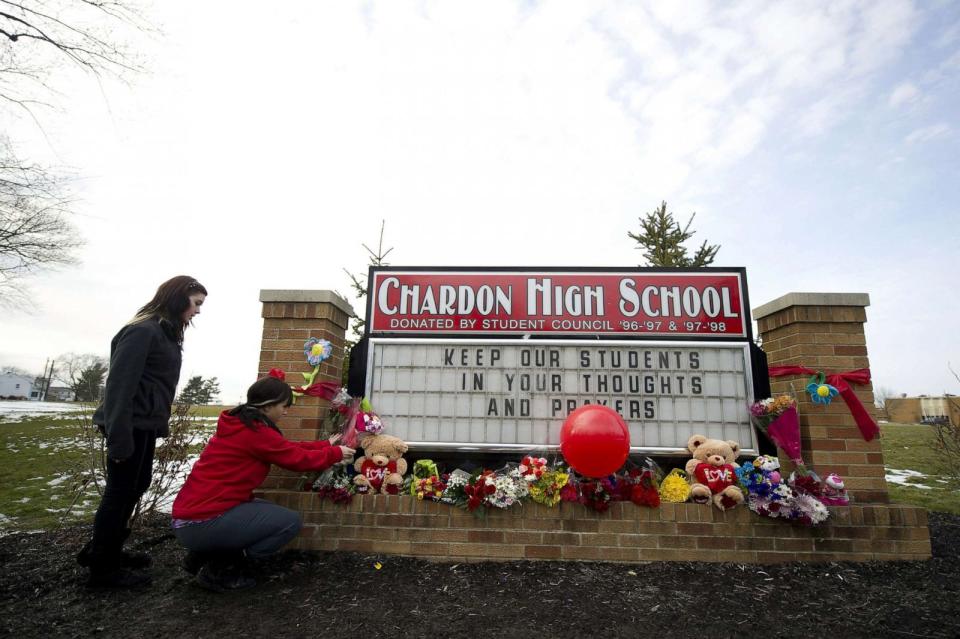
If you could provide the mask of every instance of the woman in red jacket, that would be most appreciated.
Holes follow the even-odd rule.
[[[274,553],[296,536],[302,524],[299,513],[264,500],[253,499],[253,492],[265,479],[272,464],[297,472],[321,471],[336,463],[353,461],[354,449],[336,445],[339,435],[320,441],[289,441],[282,435],[276,424],[292,403],[292,390],[286,383],[274,377],[257,380],[247,391],[247,402],[220,414],[216,432],[205,447],[173,504],[173,526],[176,537],[189,551],[183,567],[196,574],[198,585],[220,592],[254,586],[255,582],[241,573],[244,557],[258,558]]]

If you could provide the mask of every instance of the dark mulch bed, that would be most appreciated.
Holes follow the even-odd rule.
[[[601,563],[517,562],[450,565],[403,558],[339,553],[286,552],[258,570],[258,588],[230,595],[217,595],[197,588],[179,567],[183,552],[168,532],[166,519],[149,520],[137,533],[134,547],[149,548],[155,559],[153,586],[133,591],[88,591],[84,586],[84,573],[72,560],[88,530],[84,526],[39,534],[14,534],[0,538],[0,634],[19,637],[377,637],[522,636],[563,637],[714,636],[773,637],[960,637],[960,516],[930,513],[933,559],[921,562],[760,565],[671,563],[628,565]]]

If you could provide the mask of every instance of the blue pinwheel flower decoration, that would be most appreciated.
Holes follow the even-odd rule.
[[[304,354],[309,365],[313,366],[317,366],[331,355],[332,351],[332,346],[329,341],[322,339],[311,337],[304,343]]]
[[[812,377],[810,382],[806,387],[807,392],[811,394],[811,399],[814,404],[829,405],[831,402],[839,393],[838,388],[826,383],[824,373],[820,372]]]

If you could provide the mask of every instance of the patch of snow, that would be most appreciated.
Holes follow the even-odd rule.
[[[60,414],[84,410],[87,406],[79,404],[52,402],[22,401],[6,401],[0,401],[0,422],[16,421],[21,419],[42,416],[52,416]]]
[[[889,483],[920,489],[931,489],[931,487],[921,484],[909,482],[910,479],[921,479],[928,476],[917,471],[909,470],[894,469],[886,468],[885,480]]]
[[[47,482],[47,485],[52,486],[56,486],[61,484],[69,479],[69,474],[62,474]]]

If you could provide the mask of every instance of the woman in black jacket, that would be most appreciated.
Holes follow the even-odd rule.
[[[161,284],[153,298],[116,334],[111,343],[110,365],[103,401],[94,414],[93,421],[106,436],[107,457],[105,490],[94,520],[93,537],[80,552],[77,562],[90,568],[89,586],[128,587],[149,583],[150,575],[133,569],[149,567],[149,555],[123,552],[122,545],[129,533],[128,522],[141,496],[150,487],[156,437],[166,437],[171,409],[180,373],[184,330],[199,312],[207,294],[206,289],[191,276],[177,276]]]

